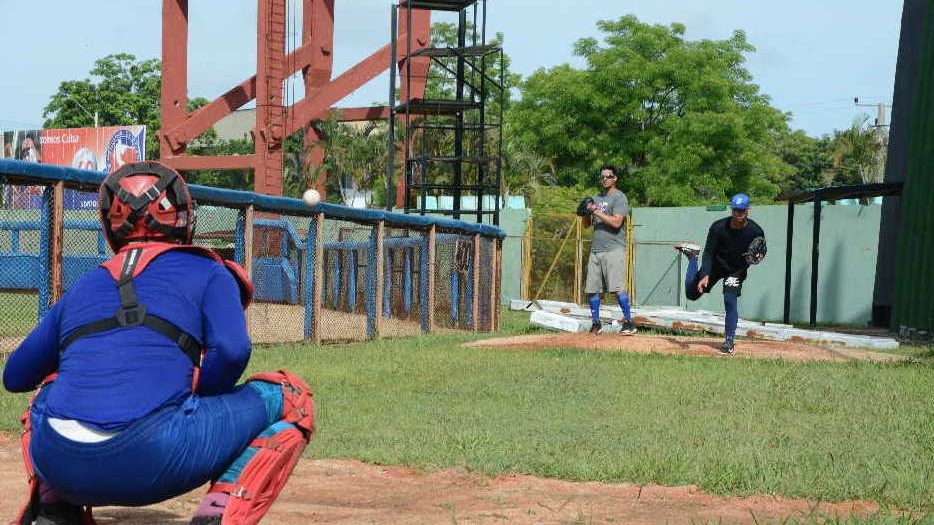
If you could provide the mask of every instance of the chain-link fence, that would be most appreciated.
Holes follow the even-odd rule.
[[[247,313],[251,337],[257,344],[308,341],[344,341],[411,335],[442,329],[495,330],[502,229],[445,219],[348,208],[327,203],[309,209],[300,200],[191,185],[192,196],[200,202],[194,244],[205,246],[245,267],[254,281],[255,297]],[[97,209],[88,209],[103,175],[98,173],[0,159],[0,353],[13,351],[53,303],[86,273],[113,256],[101,233]]]
[[[523,299],[531,300],[544,299],[582,304],[586,301],[585,284],[587,265],[591,247],[592,228],[585,225],[581,217],[572,214],[552,213],[535,213],[528,220],[523,241],[522,288]],[[626,281],[630,296],[634,298],[635,250],[627,248]],[[635,246],[631,217],[627,217],[625,224],[628,246]]]

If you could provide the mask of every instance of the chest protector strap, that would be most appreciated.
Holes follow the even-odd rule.
[[[214,252],[206,248],[190,245],[178,245],[163,243],[145,243],[130,246],[121,251],[111,259],[102,264],[115,280],[120,299],[120,307],[112,317],[99,320],[81,326],[70,333],[62,343],[60,352],[64,352],[70,344],[83,337],[121,327],[144,326],[172,340],[185,354],[196,369],[200,368],[202,353],[202,342],[167,320],[147,312],[145,305],[139,303],[133,285],[133,279],[144,271],[148,264],[158,256],[170,250],[180,250],[211,258],[223,264],[234,276],[240,287],[242,303],[245,309],[252,297],[252,284],[243,269],[235,263],[224,260]]]

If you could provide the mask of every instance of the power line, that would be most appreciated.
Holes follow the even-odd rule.
[[[877,130],[888,126],[887,119],[887,109],[891,108],[891,104],[883,102],[874,103],[870,104],[860,103],[858,95],[852,99],[857,107],[875,107],[877,110],[877,115],[874,126]]]

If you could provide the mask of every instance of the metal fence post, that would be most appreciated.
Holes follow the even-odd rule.
[[[366,334],[367,339],[377,338],[380,334],[382,317],[379,312],[382,302],[383,284],[382,280],[383,270],[383,249],[384,221],[378,220],[373,226],[371,231],[367,256],[366,293],[366,302],[367,330]]]
[[[241,211],[241,214],[238,219],[238,223],[242,221],[243,228],[242,233],[242,251],[240,255],[242,259],[240,263],[251,280],[254,278],[252,269],[253,263],[254,223],[254,205],[249,205]],[[247,325],[248,333],[251,339],[254,335],[253,323],[250,320],[250,313],[248,310],[247,315]]]
[[[243,212],[244,222],[244,228],[243,239],[244,245],[243,260],[242,264],[248,276],[253,277],[252,269],[253,263],[254,226],[254,220],[255,214],[253,205],[248,205]]]
[[[473,235],[472,244],[472,249],[473,255],[471,265],[472,294],[470,307],[471,311],[472,325],[470,328],[474,331],[479,331],[479,311],[481,290],[479,277],[482,270],[480,266],[480,252],[481,246],[480,244],[481,238],[479,233]]]
[[[496,331],[499,329],[500,317],[500,295],[502,272],[502,239],[495,238],[495,254],[492,272],[493,281],[491,287],[491,299],[490,303],[492,311],[491,313],[492,327],[492,331]]]
[[[37,320],[41,320],[50,308],[51,304],[51,267],[53,260],[51,253],[51,229],[53,201],[53,187],[46,187],[43,192],[40,211],[39,234],[38,282],[37,280],[38,297]]]
[[[428,333],[434,330],[435,289],[436,255],[435,251],[436,231],[436,226],[432,224],[426,232],[420,251],[419,264],[419,303],[421,311],[420,322],[422,331]]]
[[[574,299],[577,304],[583,304],[582,288],[583,270],[583,248],[582,217],[576,217],[576,242],[575,271],[574,278],[575,280],[573,289]]]
[[[325,264],[323,244],[324,221],[325,217],[323,213],[319,213],[314,217],[315,233],[315,240],[313,249],[314,257],[314,265],[313,269],[311,301],[312,306],[311,339],[313,343],[318,344],[321,342],[321,309],[325,287],[324,278],[324,270]]]
[[[531,300],[532,289],[532,267],[533,217],[530,212],[529,218],[527,220],[525,233],[523,237],[523,251],[522,272],[521,293],[523,300]]]
[[[305,242],[304,257],[304,270],[303,291],[305,308],[304,331],[304,340],[312,340],[315,344],[320,343],[320,314],[322,281],[323,249],[321,238],[323,227],[323,214],[318,212],[309,222],[308,231]]]
[[[51,287],[50,304],[54,304],[61,298],[63,291],[63,235],[64,213],[64,183],[60,181],[55,183],[52,189],[51,211],[50,252]]]

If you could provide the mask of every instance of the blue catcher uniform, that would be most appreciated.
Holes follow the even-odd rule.
[[[280,466],[288,475],[313,431],[313,409],[310,390],[298,378],[283,372],[235,386],[250,358],[251,348],[244,311],[253,287],[240,268],[205,249],[173,243],[191,241],[194,211],[181,178],[173,171],[154,163],[139,163],[117,171],[106,180],[101,190],[104,231],[117,256],[84,276],[51,309],[8,360],[2,376],[6,389],[23,393],[43,384],[26,415],[27,470],[35,474],[30,498],[17,523],[93,523],[89,506],[107,505],[138,506],[162,501],[214,481],[226,495],[239,486],[241,475],[268,437],[284,430],[299,431],[303,439],[288,454],[290,464]],[[248,512],[256,520],[223,518],[223,523],[255,523],[259,518]],[[222,523],[216,517],[191,523]],[[181,237],[170,228],[186,230]]]

